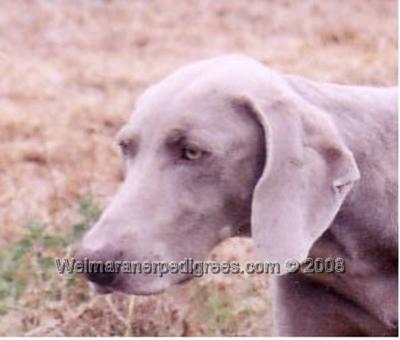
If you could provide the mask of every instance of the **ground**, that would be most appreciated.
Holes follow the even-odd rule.
[[[121,163],[114,137],[119,128],[130,115],[136,99],[145,88],[180,66],[196,60],[228,53],[245,53],[282,72],[294,73],[317,80],[366,85],[393,85],[397,83],[397,2],[389,0],[328,0],[324,1],[256,0],[185,1],[159,0],[108,0],[40,1],[4,0],[0,14],[0,314],[0,335],[269,335],[271,331],[271,315],[267,284],[264,276],[206,276],[153,297],[96,296],[81,277],[59,276],[55,271],[53,256],[67,256],[73,244],[96,219],[121,181]],[[210,258],[247,261],[254,258],[251,239],[234,239],[226,242],[213,251]]]

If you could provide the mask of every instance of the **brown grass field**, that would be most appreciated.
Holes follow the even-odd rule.
[[[131,297],[120,294],[105,296],[95,295],[82,278],[74,276],[58,276],[54,264],[54,256],[68,256],[71,246],[96,219],[121,181],[121,164],[113,136],[131,113],[135,100],[146,87],[180,66],[198,59],[236,52],[247,54],[278,70],[298,74],[318,80],[358,84],[393,85],[397,83],[397,2],[392,0],[292,0],[151,0],[89,0],[39,1],[5,0],[1,2],[0,21],[0,335],[70,336],[105,335],[269,335],[271,331],[271,314],[266,279],[259,275],[207,276],[173,288],[160,295],[145,297]],[[251,240],[237,238],[225,242],[209,256],[214,259],[248,261],[254,257]]]

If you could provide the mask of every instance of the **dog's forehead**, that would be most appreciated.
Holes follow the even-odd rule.
[[[205,108],[185,106],[178,107],[161,107],[156,109],[134,112],[127,126],[130,127],[125,131],[130,135],[140,135],[146,139],[152,139],[152,136],[156,136],[159,139],[169,136],[174,132],[178,131],[187,136],[192,136],[196,135],[209,136],[210,140],[214,136],[218,136],[224,133],[223,128],[229,125],[222,119],[215,119],[219,113],[221,117],[226,114],[225,112],[209,110]]]
[[[148,128],[153,130],[160,128],[172,126],[177,127],[202,127],[218,125],[218,120],[215,121],[217,115],[225,115],[226,109],[224,101],[224,95],[218,91],[217,87],[202,87],[184,89],[179,92],[172,95],[161,93],[155,93],[158,95],[153,95],[145,100],[141,100],[136,107],[130,119],[129,123],[143,129]],[[213,124],[210,123],[214,120]]]

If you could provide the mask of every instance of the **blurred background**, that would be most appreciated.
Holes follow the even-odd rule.
[[[397,85],[397,2],[393,0],[218,0],[131,0],[72,0],[58,1],[2,0],[0,14],[0,335],[64,335],[68,336],[107,335],[253,335],[270,335],[271,317],[268,286],[265,276],[257,275],[207,276],[173,288],[160,295],[145,297],[131,297],[118,294],[106,296],[95,295],[82,278],[74,275],[58,276],[54,263],[54,256],[69,256],[72,245],[98,217],[121,181],[121,164],[114,137],[120,126],[128,119],[136,99],[145,88],[181,66],[199,59],[235,52],[247,54],[282,72],[294,73],[317,80],[350,84]],[[236,238],[226,241],[210,254],[210,259],[248,261],[253,259],[252,240]]]

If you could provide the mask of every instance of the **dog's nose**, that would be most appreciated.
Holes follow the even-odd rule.
[[[101,249],[95,250],[89,250],[84,248],[80,248],[74,256],[77,261],[82,261],[84,269],[84,273],[87,279],[92,282],[104,286],[110,285],[116,280],[119,270],[118,263],[119,257],[117,252],[111,251],[109,247],[106,247]]]
[[[108,285],[112,284],[115,280],[117,275],[117,269],[115,268],[110,269],[108,265],[107,265],[103,262],[98,262],[93,264],[91,264],[89,269],[85,274],[88,280],[97,284],[102,285]]]

